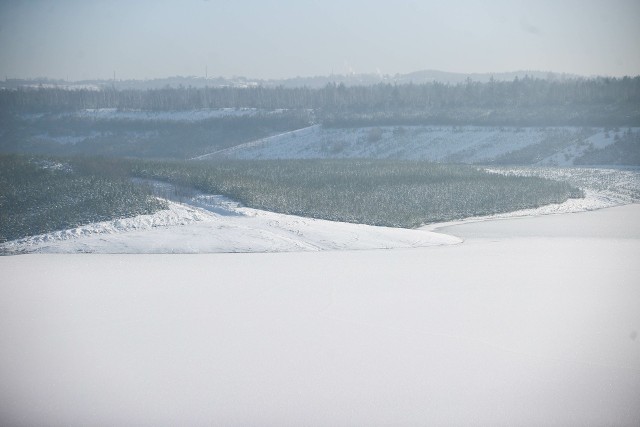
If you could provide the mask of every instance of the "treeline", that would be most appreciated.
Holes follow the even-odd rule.
[[[164,203],[152,196],[149,188],[134,185],[129,178],[129,168],[123,163],[116,160],[80,158],[65,161],[12,155],[0,155],[0,242],[70,228],[89,223],[152,213],[165,207]]]
[[[364,86],[351,86],[329,84],[322,88],[248,87],[197,88],[185,87],[142,90],[68,90],[56,88],[37,88],[0,91],[0,111],[23,112],[45,112],[100,108],[137,109],[150,111],[213,108],[312,109],[318,113],[318,118],[327,124],[339,126],[360,125],[368,120],[386,121],[427,122],[485,124],[544,124],[537,121],[552,120],[554,124],[603,125],[635,125],[640,123],[640,76],[635,77],[552,80],[526,78],[510,81],[468,82],[454,85],[435,82],[424,84],[383,84]],[[587,118],[591,123],[583,123]]]
[[[206,193],[225,195],[250,207],[288,214],[338,221],[384,226],[412,228],[427,223],[506,212],[562,202],[571,197],[583,197],[582,191],[567,183],[534,177],[520,177],[491,174],[469,166],[434,164],[425,162],[380,160],[265,160],[259,161],[203,162],[133,162],[132,173],[138,177],[165,181],[194,188]]]
[[[55,155],[59,156],[92,155],[157,158],[189,158],[223,149],[239,144],[307,126],[309,115],[294,111],[287,111],[279,114],[258,114],[241,117],[227,116],[194,121],[155,121],[135,119],[98,119],[61,114],[47,114],[35,119],[27,119],[17,116],[0,115],[0,151]]]

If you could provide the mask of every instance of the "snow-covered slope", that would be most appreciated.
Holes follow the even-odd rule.
[[[543,136],[540,131],[520,132],[516,133],[516,129],[505,129],[473,127],[461,127],[457,128],[429,126],[359,128],[327,128],[320,126],[315,126],[297,134],[286,134],[257,141],[214,154],[215,157],[250,159],[293,158],[391,158],[422,159],[438,161],[446,161],[455,157],[467,160],[475,159],[479,160],[498,155],[539,141]]]
[[[205,155],[198,159],[222,158],[249,159],[335,158],[390,158],[433,161],[440,162],[487,163],[529,147],[533,150],[537,145],[544,158],[537,160],[539,165],[572,165],[574,160],[589,150],[598,149],[614,143],[615,132],[611,134],[602,128],[589,131],[579,128],[533,128],[452,126],[412,126],[345,128],[327,128],[317,125],[297,131],[285,133]],[[634,128],[631,132],[638,133],[640,129]]]
[[[577,140],[556,153],[545,158],[538,162],[537,165],[558,166],[570,166],[574,164],[574,160],[579,158],[589,151],[602,149],[615,143],[616,137],[620,135],[620,132],[610,132],[603,130],[595,133],[587,138]],[[635,134],[639,134],[640,130],[636,128],[630,131]]]
[[[203,160],[219,158],[242,158],[245,152],[263,148],[271,144],[280,144],[281,141],[290,138],[308,138],[316,134],[321,127],[318,125],[314,125],[304,128],[286,132],[276,135],[245,143],[228,148],[195,157],[191,160]]]
[[[227,252],[272,252],[403,248],[459,243],[460,239],[445,235],[418,230],[411,230],[327,221],[280,214],[243,207],[221,196],[198,195],[189,200],[191,206],[168,201],[169,209],[150,215],[85,225],[74,229],[61,231],[8,242],[0,245],[0,251],[7,254],[30,253],[74,253],[79,252],[102,253],[204,253]]]

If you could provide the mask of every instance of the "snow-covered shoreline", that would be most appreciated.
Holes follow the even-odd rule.
[[[581,168],[518,167],[503,167],[501,168],[486,168],[485,170],[492,173],[509,174],[520,176],[534,176],[558,180],[565,180],[584,191],[584,198],[571,198],[562,203],[549,204],[535,208],[518,210],[510,212],[483,216],[475,216],[458,220],[427,224],[420,228],[429,231],[435,231],[452,226],[470,223],[515,218],[543,216],[584,212],[632,204],[640,202],[640,171],[635,169]]]
[[[440,222],[426,225],[419,228],[428,231],[436,231],[444,228],[463,224],[514,218],[531,217],[566,214],[584,212],[631,204],[631,201],[624,203],[612,199],[604,194],[591,190],[585,190],[585,197],[581,199],[569,199],[562,203],[546,205],[536,208],[518,210],[506,213],[497,214],[482,216],[476,216],[453,221]]]

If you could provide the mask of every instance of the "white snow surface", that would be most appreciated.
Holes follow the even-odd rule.
[[[3,425],[150,425],[396,426],[447,425],[537,426],[636,425],[640,417],[640,262],[640,204],[589,212],[467,224],[446,231],[466,238],[464,244],[385,251],[342,251],[275,253],[181,255],[62,255],[40,254],[0,258],[0,417]]]

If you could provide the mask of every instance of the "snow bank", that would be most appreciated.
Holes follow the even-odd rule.
[[[74,253],[79,252],[102,253],[206,253],[229,252],[277,252],[403,248],[460,243],[459,238],[424,231],[372,226],[313,219],[275,213],[242,207],[226,198],[219,196],[196,194],[188,202],[199,207],[167,201],[169,208],[152,215],[143,215],[132,218],[89,224],[78,228],[50,233],[0,244],[0,252],[7,254],[30,253]]]

